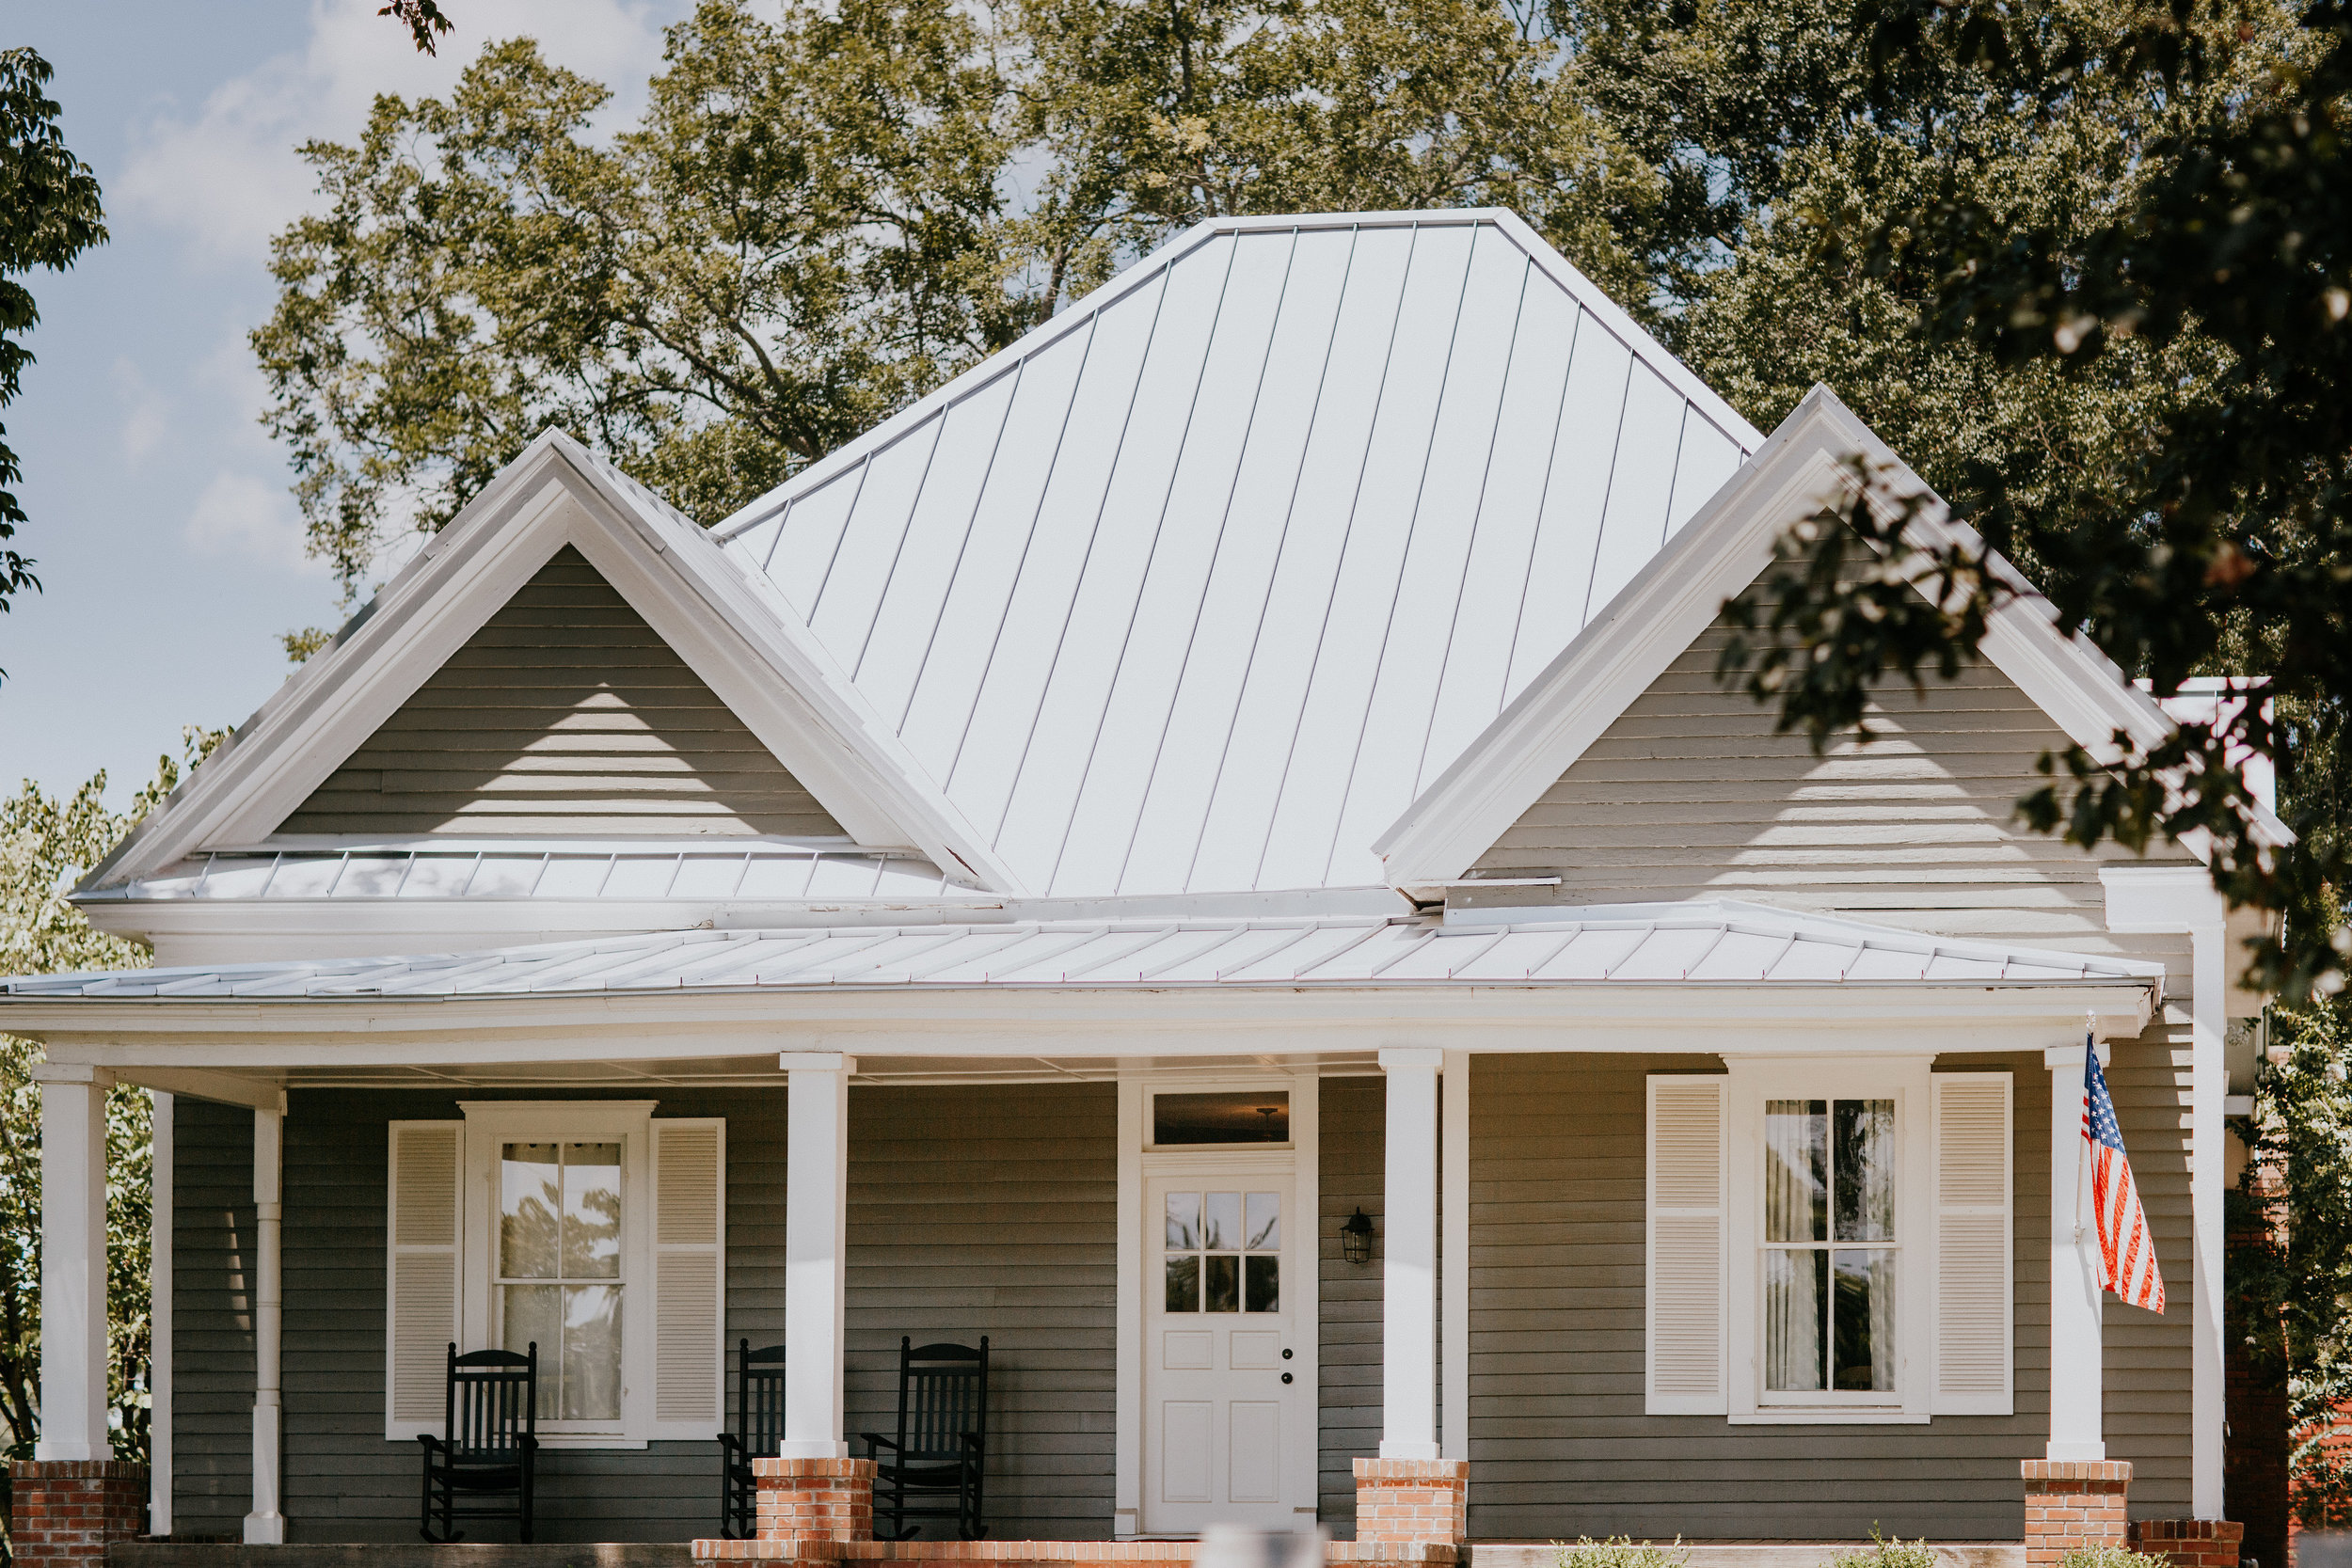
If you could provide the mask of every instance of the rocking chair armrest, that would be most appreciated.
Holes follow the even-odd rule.
[[[734,1433],[722,1431],[717,1435],[717,1440],[721,1445],[723,1452],[741,1452],[745,1450],[744,1439]]]
[[[984,1449],[984,1440],[980,1433],[969,1430],[957,1434],[961,1443],[976,1454],[983,1453]]]
[[[872,1433],[861,1433],[861,1438],[869,1446],[869,1454],[875,1447],[886,1447],[894,1450],[899,1450],[901,1447],[896,1440]]]
[[[534,1453],[541,1441],[532,1433],[520,1433],[515,1438],[517,1445],[526,1454]]]
[[[446,1450],[447,1446],[443,1439],[428,1433],[418,1433],[415,1439],[421,1444],[427,1455],[438,1450]]]

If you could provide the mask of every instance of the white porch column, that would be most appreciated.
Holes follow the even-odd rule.
[[[2223,1103],[2227,1091],[2227,1064],[2223,1053],[2232,969],[2244,963],[2247,955],[2231,952],[2227,929],[2228,907],[2203,864],[2105,867],[2100,874],[2107,895],[2106,922],[2111,931],[2188,935],[2191,939],[2190,1174],[2193,1249],[2189,1300],[2192,1370],[2192,1513],[2200,1520],[2223,1519],[2223,1467],[2226,1382],[2222,1295],[2224,1247]]]
[[[1379,1051],[1379,1063],[1387,1075],[1384,1268],[1383,1275],[1383,1425],[1380,1459],[1435,1460],[1440,1457],[1436,1422],[1438,1312],[1438,1075],[1443,1054],[1438,1048],[1392,1047]]]
[[[105,1136],[104,1101],[112,1075],[91,1066],[43,1062],[32,1070],[41,1091],[42,1258],[41,1262],[41,1422],[34,1457],[43,1461],[104,1461],[113,1457],[108,1433],[107,1378],[108,1359]]]
[[[255,1333],[255,1396],[252,1417],[252,1473],[251,1510],[244,1520],[244,1541],[248,1544],[283,1544],[286,1525],[281,1510],[282,1157],[283,1110],[257,1108],[253,1112],[253,1178],[256,1221],[254,1314]]]
[[[1442,1267],[1440,1273],[1441,1318],[1441,1457],[1451,1460],[1469,1460],[1470,1250],[1470,1053],[1450,1050],[1444,1053],[1442,1072],[1441,1201]]]
[[[786,1252],[787,1432],[776,1457],[805,1460],[847,1457],[843,1404],[848,1085],[856,1059],[839,1053],[785,1053],[779,1058],[788,1083]]]
[[[175,1177],[174,1095],[151,1089],[151,1327],[150,1532],[167,1537],[172,1530],[173,1490],[172,1386]]]
[[[2051,1074],[2049,1248],[2050,1261],[2050,1426],[2046,1460],[2097,1462],[2106,1458],[2103,1436],[2103,1293],[2099,1284],[2099,1250],[2086,1187],[2089,1180],[2082,1135],[2084,1063],[2082,1047],[2071,1045],[2045,1050],[2044,1061]]]

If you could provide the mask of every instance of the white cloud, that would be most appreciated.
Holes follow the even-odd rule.
[[[455,8],[460,30],[443,40],[437,58],[419,55],[398,24],[349,0],[312,0],[307,36],[301,46],[267,58],[214,89],[192,116],[165,113],[133,131],[127,166],[109,189],[110,206],[137,219],[182,230],[213,261],[247,265],[265,260],[269,239],[303,212],[313,197],[312,174],[294,150],[307,139],[356,137],[377,93],[444,94],[485,41],[523,35],[538,38],[549,58],[612,87],[617,97],[607,117],[617,123],[633,115],[660,58],[661,26],[686,13],[688,0],[475,0]]]
[[[170,399],[155,388],[128,356],[118,356],[110,374],[117,399],[122,408],[120,441],[124,456],[134,463],[143,460],[162,443],[170,430],[172,410]]]
[[[189,544],[202,555],[242,557],[260,564],[295,573],[325,574],[325,566],[304,555],[304,529],[298,510],[283,484],[237,470],[216,472],[199,497],[186,523]]]

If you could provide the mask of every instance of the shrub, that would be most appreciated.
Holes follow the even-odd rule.
[[[2169,1559],[2160,1556],[2111,1545],[2071,1550],[2060,1559],[2059,1568],[2169,1568]]]
[[[1581,1537],[1573,1544],[1556,1541],[1556,1568],[1686,1568],[1690,1555],[1677,1536],[1671,1546],[1617,1536],[1598,1541]]]
[[[1936,1568],[1936,1555],[1922,1538],[1907,1544],[1899,1537],[1883,1537],[1874,1522],[1869,1546],[1858,1546],[1836,1553],[1827,1568]],[[2116,1568],[2116,1565],[2100,1565],[2100,1568]]]

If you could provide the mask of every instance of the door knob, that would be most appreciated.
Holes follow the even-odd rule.
[[[1293,1374],[1286,1371],[1281,1374],[1281,1382],[1285,1385],[1289,1385],[1293,1383],[1294,1379]]]

